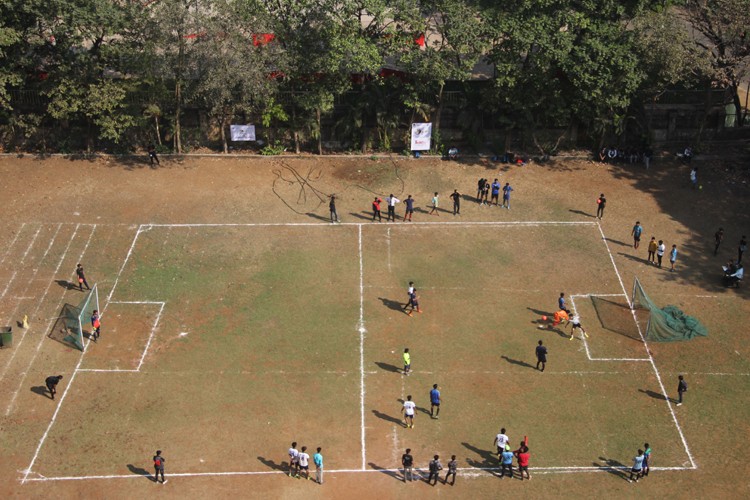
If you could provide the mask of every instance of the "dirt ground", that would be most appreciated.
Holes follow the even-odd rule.
[[[748,407],[740,404],[750,388],[750,355],[740,329],[750,310],[747,287],[728,289],[720,285],[721,264],[734,257],[740,236],[750,233],[749,186],[725,178],[721,162],[698,162],[700,191],[689,189],[688,167],[668,161],[656,162],[649,171],[638,165],[607,165],[575,160],[517,167],[472,158],[450,163],[433,159],[379,158],[163,158],[160,168],[150,169],[142,159],[4,158],[0,159],[0,227],[5,235],[6,251],[0,247],[0,278],[8,284],[0,297],[0,317],[16,330],[15,346],[0,353],[0,495],[15,498],[139,497],[157,491],[164,497],[212,498],[222,495],[280,498],[421,497],[431,494],[461,498],[507,493],[541,497],[628,497],[653,494],[666,498],[705,496],[740,498],[750,495],[744,453],[750,433]],[[455,487],[404,484],[385,472],[329,474],[322,488],[274,474],[249,476],[177,477],[163,486],[144,480],[138,468],[148,466],[148,455],[129,478],[20,482],[55,412],[56,404],[35,390],[51,372],[72,375],[78,354],[45,338],[44,326],[59,304],[72,299],[77,292],[66,287],[79,254],[96,263],[103,301],[115,283],[133,234],[141,224],[275,223],[326,223],[328,216],[327,194],[336,193],[338,213],[343,222],[369,223],[371,198],[392,193],[403,199],[410,193],[417,201],[416,222],[548,221],[593,222],[597,196],[605,192],[608,203],[601,226],[626,289],[637,275],[652,298],[662,305],[673,303],[704,321],[711,336],[688,343],[649,344],[650,351],[670,392],[678,373],[685,373],[691,385],[687,403],[678,409],[678,418],[696,464],[696,470],[662,471],[637,486],[626,482],[619,473],[538,474],[529,482],[499,480],[488,474],[460,478]],[[564,228],[528,255],[538,261],[540,282],[551,273],[557,281],[570,272],[586,280],[587,262],[576,262],[576,247],[583,238]],[[480,176],[513,185],[512,210],[481,207],[472,202]],[[652,235],[680,249],[676,273],[645,264],[645,246]],[[132,367],[133,358],[124,345],[118,347],[122,360],[108,356],[87,360],[91,367]],[[255,451],[249,437],[249,452],[268,458],[270,473],[282,459],[287,437],[278,449]],[[640,251],[632,250],[630,230],[637,219],[645,226]],[[577,436],[585,423],[573,420],[558,422],[562,436]],[[456,188],[463,195],[460,218],[452,215],[448,196]],[[440,216],[427,216],[427,204],[435,191],[440,192]],[[109,431],[116,435],[118,423],[104,419],[102,429],[90,430],[106,441]],[[108,457],[97,455],[77,461],[95,472]],[[726,234],[717,256],[713,256],[713,234],[720,225]],[[31,327],[25,334],[15,323],[29,310]],[[17,241],[60,242],[19,247]],[[620,286],[612,277],[601,289]],[[105,398],[97,403],[103,413],[110,402]],[[47,273],[56,277],[55,284],[41,278]],[[44,269],[28,265],[38,260]],[[374,420],[375,431],[384,422]]]

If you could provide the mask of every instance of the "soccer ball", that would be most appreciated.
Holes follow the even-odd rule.
[[[544,315],[540,318],[544,321],[548,321],[546,320],[548,319],[546,315]]]

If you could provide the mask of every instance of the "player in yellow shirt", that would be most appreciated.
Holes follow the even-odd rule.
[[[403,361],[404,365],[403,374],[407,376],[410,375],[411,364],[411,360],[409,351],[409,347],[404,349],[403,357]]]

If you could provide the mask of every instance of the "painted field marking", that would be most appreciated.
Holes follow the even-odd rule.
[[[648,355],[648,359],[653,369],[666,403],[675,425],[689,460],[692,468],[696,469],[697,465],[690,450],[682,429],[678,421],[665,387],[662,380],[659,372],[637,319],[637,318],[623,281],[618,269],[604,233],[602,229],[601,224],[597,223],[597,227],[608,254],[622,290],[627,302],[638,331],[645,348]]]
[[[360,337],[359,356],[360,354],[360,407],[361,427],[360,431],[361,447],[361,470],[365,470],[366,465],[365,418],[365,381],[364,358],[364,342],[366,331],[364,320],[364,276],[363,257],[362,224],[358,224],[358,243],[360,290],[360,302],[359,321],[357,327]]]
[[[14,237],[8,245],[2,259],[0,261],[0,266],[4,265],[5,261],[7,257],[10,253],[12,248],[26,225],[25,221],[16,233]]]

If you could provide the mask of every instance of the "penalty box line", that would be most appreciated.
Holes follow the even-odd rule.
[[[613,255],[609,247],[608,241],[599,222],[597,222],[597,227],[604,245],[607,252],[623,293],[630,309],[631,314],[648,356],[648,359],[652,367],[669,411],[671,415],[688,458],[693,469],[697,469],[697,465],[691,452],[683,431],[677,418],[658,369],[652,355],[637,319],[634,308],[623,282],[622,277],[618,269]]]
[[[630,470],[629,466],[562,466],[558,467],[530,467],[528,471],[538,474],[565,474],[622,471]],[[73,476],[34,477],[26,479],[25,482],[81,481],[90,480],[135,479],[151,478],[151,475],[130,474],[124,475],[107,475]],[[245,471],[169,473],[170,478],[175,477],[189,478],[194,477],[250,476],[287,475],[287,471],[276,470],[272,471]],[[368,474],[377,473],[386,474],[403,473],[403,468],[375,468],[363,470],[359,469],[345,469],[323,470],[327,474]],[[499,472],[501,467],[469,467],[457,469],[463,477],[494,477],[493,472]],[[694,470],[694,467],[679,466],[655,467],[651,466],[650,470],[657,471],[679,471]],[[429,471],[425,468],[415,468],[415,474],[426,478]]]

